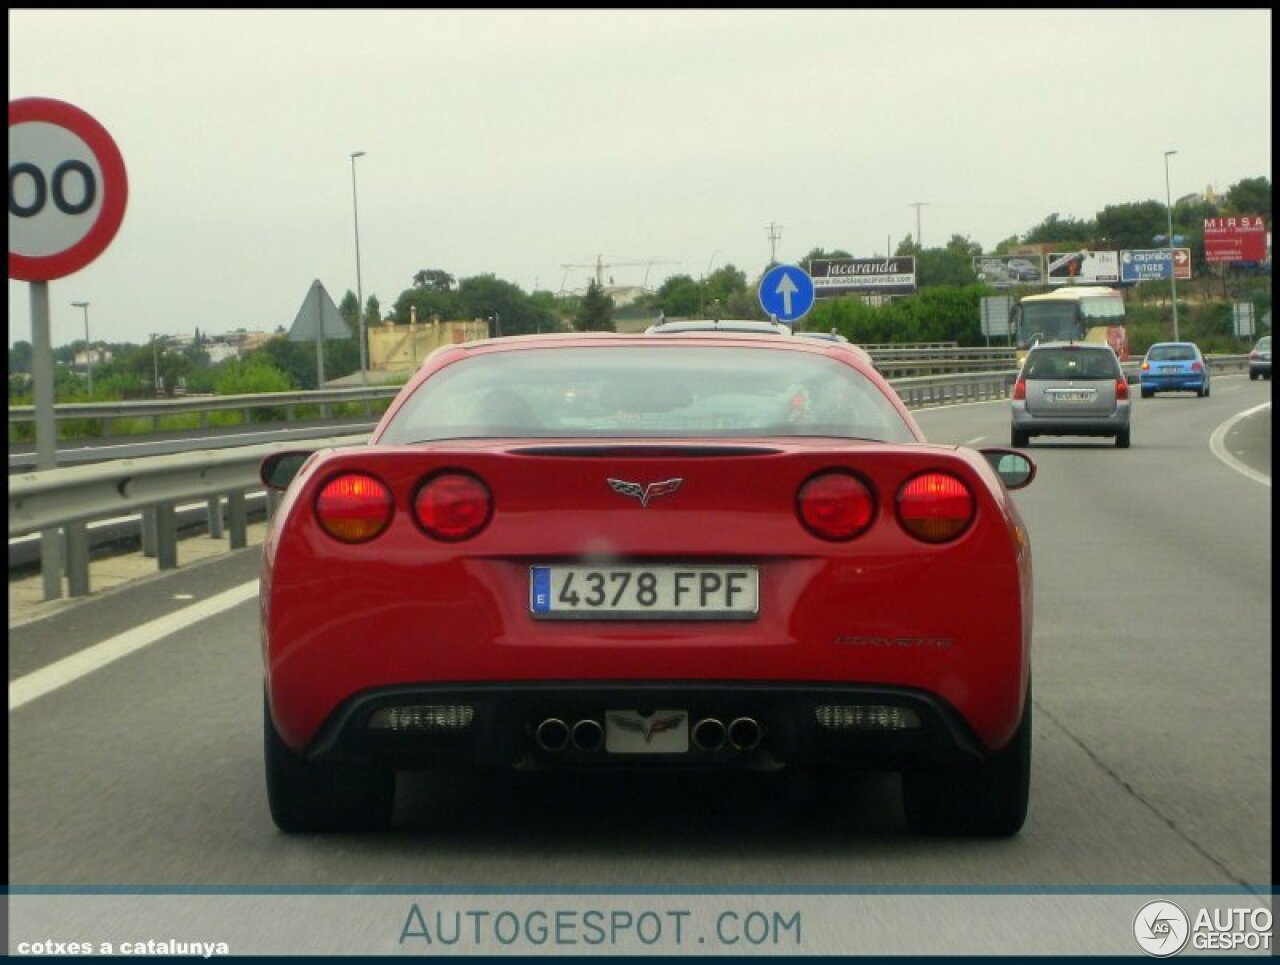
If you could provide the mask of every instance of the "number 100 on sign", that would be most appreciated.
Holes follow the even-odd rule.
[[[530,610],[534,617],[549,619],[600,619],[733,620],[754,619],[758,611],[758,568],[751,566],[619,566],[594,567],[574,566],[536,566],[530,568]]]

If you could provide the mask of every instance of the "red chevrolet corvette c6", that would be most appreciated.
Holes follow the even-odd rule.
[[[433,353],[391,404],[366,445],[273,455],[262,463],[263,482],[283,492],[265,543],[260,577],[266,779],[272,818],[285,831],[369,829],[391,822],[397,771],[445,766],[548,768],[836,768],[901,771],[905,813],[910,827],[924,833],[1010,835],[1024,824],[1030,775],[1032,584],[1030,543],[1010,493],[1032,481],[1036,467],[1023,452],[932,444],[864,352],[846,344],[774,334],[594,334],[518,336],[446,346]]]

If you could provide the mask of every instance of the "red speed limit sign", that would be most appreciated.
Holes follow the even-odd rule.
[[[109,133],[90,115],[66,102],[45,98],[26,98],[9,101],[9,278],[25,281],[47,281],[71,274],[93,261],[110,244],[123,219],[129,190],[123,157]]]

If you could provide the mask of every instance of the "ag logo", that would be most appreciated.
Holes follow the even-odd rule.
[[[1178,905],[1166,900],[1156,900],[1144,905],[1135,916],[1133,927],[1135,940],[1145,952],[1154,957],[1169,957],[1182,950],[1189,937],[1190,925],[1188,917]]]

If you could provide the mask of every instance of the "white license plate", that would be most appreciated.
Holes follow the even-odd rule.
[[[1067,391],[1053,393],[1052,397],[1055,401],[1071,403],[1077,403],[1088,402],[1093,399],[1094,395],[1093,391]]]
[[[530,568],[530,612],[537,618],[564,619],[754,620],[758,612],[758,569],[754,566],[613,565],[609,566],[534,566]]]
[[[659,710],[647,716],[643,716],[635,711],[607,711],[605,715],[605,748],[608,753],[625,754],[638,754],[686,753],[689,747],[689,721],[687,712],[678,710]]]

